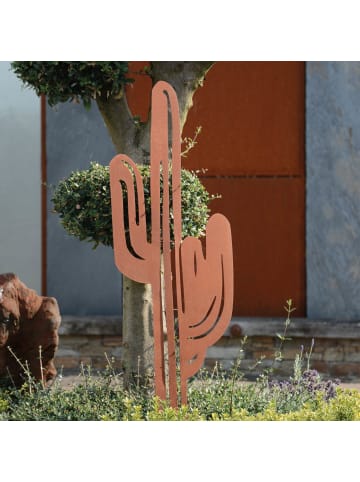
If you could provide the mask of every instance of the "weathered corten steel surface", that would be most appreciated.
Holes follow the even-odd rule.
[[[151,235],[149,240],[147,234],[143,183],[135,163],[124,154],[116,155],[110,164],[110,176],[115,262],[120,271],[137,282],[151,283],[153,299],[154,363],[156,395],[165,400],[168,394],[172,406],[178,406],[176,363],[175,328],[174,305],[176,301],[178,315],[180,364],[180,393],[181,403],[187,403],[187,379],[196,373],[204,362],[207,348],[222,336],[231,319],[233,302],[233,268],[231,231],[229,222],[222,214],[215,214],[209,219],[206,230],[205,253],[199,240],[190,236],[182,240],[181,197],[181,149],[179,108],[175,91],[165,82],[158,82],[152,90],[151,143],[150,157],[151,175],[150,181],[151,201]],[[167,333],[167,357],[164,348],[164,325]],[[174,243],[175,273],[172,268],[172,243]],[[173,217],[174,239],[170,238],[170,225]],[[123,200],[123,189],[127,190],[127,206]],[[172,172],[171,185],[169,181],[170,168]],[[128,233],[124,220],[128,219]],[[171,131],[169,127],[169,110],[171,121]],[[177,287],[173,291],[173,279]],[[161,194],[160,177],[163,185]],[[169,154],[169,139],[171,148]]]
[[[223,214],[230,220],[233,233],[234,267],[235,271],[234,314],[238,316],[281,316],[285,299],[292,298],[297,308],[294,316],[306,316],[305,242],[305,62],[216,62],[208,72],[203,86],[197,90],[182,134],[183,138],[193,136],[197,126],[203,126],[198,142],[183,161],[184,168],[207,170],[205,174],[198,173],[202,180],[212,193],[219,193],[223,198],[210,206],[212,210]],[[141,115],[145,121],[149,106],[149,95],[150,83],[145,80],[145,76],[138,74],[135,84],[128,87],[129,103],[134,115]],[[150,63],[133,61],[130,65],[131,75]]]
[[[58,330],[61,320],[58,304],[55,298],[39,296],[34,290],[30,289],[13,273],[0,274],[0,379],[13,383],[17,386],[21,386],[27,378],[26,370],[29,370],[31,376],[45,385],[54,379],[57,373],[53,361],[54,356],[58,346]],[[13,353],[9,351],[10,346]]]
[[[183,135],[192,137],[197,126],[202,126],[202,131],[195,149],[191,150],[183,163],[185,168],[199,169],[208,168],[207,175],[304,175],[304,112],[305,68],[303,62],[217,62],[207,73],[203,88],[198,89],[194,95],[194,105],[189,112]]]
[[[197,125],[203,126],[197,144],[184,161],[184,167],[195,169],[209,169],[199,176],[211,193],[218,193],[223,197],[211,205],[212,209],[225,215],[230,221],[233,233],[234,264],[235,276],[234,316],[282,316],[285,299],[292,298],[297,309],[293,316],[306,316],[305,231],[305,74],[304,62],[218,62],[208,73],[203,87],[194,94],[194,102],[182,135],[191,137]]]
[[[234,258],[234,275],[235,281],[234,316],[265,316],[283,316],[284,312],[283,306],[286,299],[292,298],[296,309],[294,316],[304,316],[305,296],[305,227],[303,206],[305,205],[303,179],[271,178],[273,179],[257,178],[250,180],[242,178],[203,178],[202,182],[211,193],[221,193],[221,199],[214,200],[211,206],[215,211],[225,213],[232,227]]]
[[[128,77],[134,80],[134,83],[128,84],[126,86],[126,96],[129,107],[133,115],[139,117],[142,122],[147,122],[150,110],[152,85],[152,81],[149,75],[147,75],[145,71],[150,68],[150,63],[143,61],[134,61],[129,63],[129,68]]]

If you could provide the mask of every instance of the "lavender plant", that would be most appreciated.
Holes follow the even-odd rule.
[[[216,364],[212,371],[202,370],[199,375],[190,382],[188,393],[188,406],[177,411],[163,405],[154,397],[149,386],[135,386],[125,391],[122,382],[122,374],[116,371],[107,357],[108,367],[104,372],[95,374],[90,368],[86,369],[82,368],[80,381],[70,390],[61,389],[61,381],[49,389],[28,379],[21,389],[12,388],[0,389],[0,420],[358,420],[360,416],[360,395],[357,391],[351,392],[339,388],[339,380],[323,380],[319,372],[311,368],[311,357],[314,347],[314,339],[305,355],[303,345],[294,360],[294,367],[292,376],[282,380],[275,379],[275,370],[266,372],[253,383],[249,383],[244,380],[241,364],[246,338],[241,340],[238,359],[234,363],[232,370],[228,371]],[[274,355],[275,363],[281,363],[282,353],[287,338],[287,331],[291,322],[288,311],[288,316],[285,322],[284,333],[278,337],[280,344],[276,349]]]

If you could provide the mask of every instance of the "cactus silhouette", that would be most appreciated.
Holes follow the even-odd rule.
[[[206,230],[206,237],[205,256],[201,241],[195,238],[187,237],[182,243],[177,253],[177,297],[180,301],[178,308],[180,344],[180,365],[181,395],[182,403],[186,403],[186,381],[199,370],[205,359],[207,348],[216,342],[222,335],[231,319],[233,302],[233,269],[230,225],[226,218],[220,214],[215,214],[209,218]]]
[[[181,230],[181,145],[178,101],[174,90],[168,83],[160,81],[154,87],[152,93],[150,164],[151,226],[149,236],[147,231],[143,182],[136,164],[124,154],[116,155],[110,163],[110,179],[115,263],[120,272],[135,281],[152,284],[153,310],[155,393],[162,399],[166,399],[168,390],[171,406],[178,406],[176,371],[176,352],[174,322],[174,296],[177,304],[179,329],[180,375],[180,388],[181,403],[187,403],[187,379],[196,373],[203,363],[207,348],[221,337],[231,318],[233,299],[233,276],[231,230],[227,219],[219,213],[211,216],[206,227],[205,254],[200,240],[189,236],[182,241]],[[175,273],[172,273],[170,228],[171,200],[174,229]],[[167,331],[167,341],[168,381],[165,374],[164,325]],[[163,181],[161,204],[160,175]],[[177,288],[173,292],[173,276]],[[170,168],[172,174],[170,183],[169,178]],[[125,190],[127,194],[127,203],[125,203]]]

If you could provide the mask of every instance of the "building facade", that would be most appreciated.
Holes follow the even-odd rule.
[[[324,373],[350,378],[360,377],[360,282],[360,217],[360,62],[217,62],[209,72],[203,86],[194,96],[194,104],[184,129],[184,136],[192,137],[197,126],[202,125],[202,132],[195,147],[184,161],[184,167],[201,170],[199,175],[210,192],[222,195],[213,204],[213,211],[225,213],[232,225],[235,275],[234,318],[225,337],[208,351],[208,364],[221,359],[226,366],[237,355],[241,335],[250,335],[243,365],[245,369],[263,354],[270,360],[272,351],[276,348],[276,333],[281,331],[285,314],[283,305],[290,297],[297,308],[289,332],[291,337],[280,372],[291,369],[291,361],[301,345],[308,347],[315,336],[313,365]],[[15,271],[36,289],[42,272],[42,288],[58,299],[64,317],[58,363],[75,368],[80,360],[101,366],[104,351],[119,357],[121,350],[121,276],[116,270],[111,249],[100,247],[94,251],[91,246],[70,237],[60,225],[58,217],[50,211],[53,185],[76,169],[86,169],[92,160],[107,165],[115,153],[96,105],[87,112],[80,104],[66,103],[53,108],[43,105],[42,116],[44,150],[42,176],[48,187],[41,234],[39,208],[40,177],[27,186],[33,197],[33,209],[20,224],[22,232],[0,234],[0,265],[3,271]],[[5,164],[6,152],[14,152],[14,146],[8,148],[3,134],[0,148],[8,178],[0,192],[0,209],[8,226],[12,226],[14,208],[9,199],[29,208],[31,196],[21,189],[21,195],[15,198],[4,189],[18,179],[17,163]],[[129,93],[129,102],[134,114],[144,119],[148,110],[150,84],[141,78]],[[39,151],[32,153],[33,164],[26,164],[28,183],[42,169]],[[39,101],[28,91],[38,118],[31,121],[32,126],[41,126]],[[13,74],[6,73],[8,81],[19,90],[19,82]],[[26,262],[33,267],[33,279],[23,270]],[[9,239],[23,239],[27,249],[18,246]],[[29,250],[30,233],[35,247]],[[137,70],[141,63],[133,63],[133,70]],[[17,258],[18,251],[28,260]]]

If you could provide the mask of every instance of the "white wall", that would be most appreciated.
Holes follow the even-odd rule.
[[[0,66],[0,273],[14,272],[30,287],[40,292],[41,288],[41,190],[40,117],[40,101],[33,91],[23,88],[21,82],[10,69],[10,63],[1,61]]]

